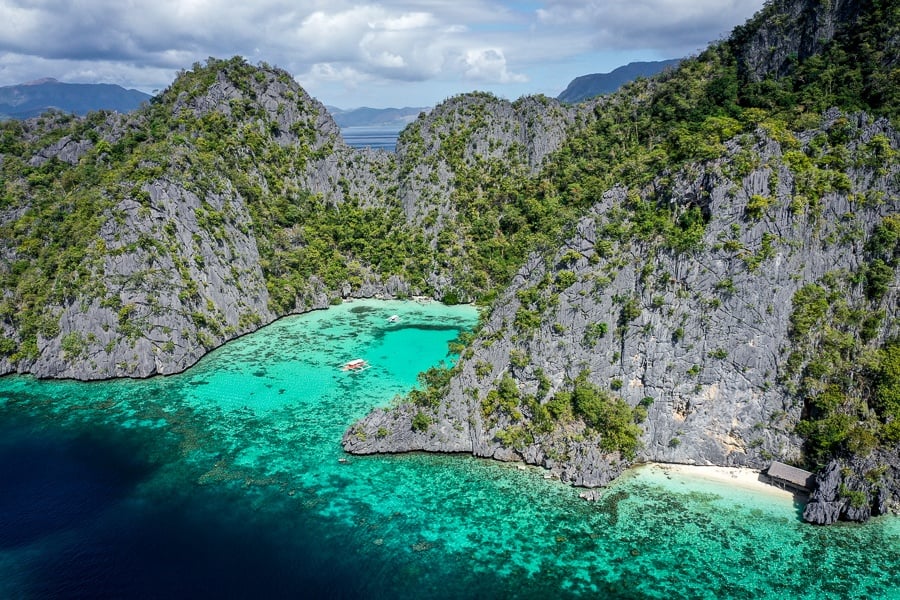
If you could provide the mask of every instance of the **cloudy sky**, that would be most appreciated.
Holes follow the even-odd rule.
[[[241,54],[254,64],[262,61],[287,69],[307,91],[327,104],[340,107],[431,106],[456,93],[482,89],[510,99],[536,92],[556,97],[575,76],[608,71],[634,60],[658,60],[689,55],[727,34],[761,8],[764,0],[551,0],[520,2],[501,0],[376,0],[369,2],[323,0],[0,0],[0,85],[10,85],[50,76],[66,82],[107,82],[151,92],[168,87],[178,70],[211,56],[225,58]]]

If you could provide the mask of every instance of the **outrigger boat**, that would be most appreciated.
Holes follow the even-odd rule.
[[[344,371],[362,371],[371,367],[364,359],[354,359],[344,364],[341,368]]]

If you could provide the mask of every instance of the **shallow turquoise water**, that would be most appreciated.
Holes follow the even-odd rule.
[[[446,344],[478,318],[472,307],[392,302],[360,301],[288,319],[222,347],[183,375],[139,381],[43,382],[20,376],[0,379],[0,474],[7,483],[0,499],[0,597],[230,597],[505,598],[513,597],[708,598],[900,598],[900,520],[880,519],[863,526],[816,528],[800,523],[798,506],[786,500],[638,468],[611,487],[597,504],[581,501],[577,490],[543,478],[543,472],[459,456],[409,455],[344,458],[339,442],[343,431],[356,419],[414,386],[417,373],[449,357]],[[373,367],[361,373],[341,372],[338,365],[362,357]],[[386,320],[394,313],[402,317],[395,325]]]

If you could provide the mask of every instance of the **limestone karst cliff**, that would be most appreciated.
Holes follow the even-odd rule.
[[[484,94],[456,97],[436,109],[436,118],[416,123],[400,142],[397,154],[348,148],[324,107],[305,93],[285,72],[266,66],[254,67],[237,58],[193,66],[148,106],[130,115],[95,113],[83,119],[57,113],[4,125],[3,179],[6,193],[1,207],[3,268],[0,370],[85,379],[170,373],[185,369],[213,347],[287,313],[323,307],[345,295],[457,294],[467,300],[479,291],[459,266],[474,251],[464,247],[451,191],[462,176],[491,161],[498,171],[517,164],[507,177],[532,172],[546,154],[559,146],[572,115],[550,100],[526,99],[515,105]]]
[[[348,431],[343,444],[351,452],[445,451],[543,464],[574,485],[603,485],[636,460],[763,466],[773,457],[821,470],[820,483],[807,517],[819,523],[887,511],[898,500],[900,424],[897,271],[900,260],[896,55],[898,3],[778,0],[727,39],[657,78],[633,83],[611,96],[570,108],[544,96],[508,101],[478,92],[451,98],[403,130],[395,153],[349,149],[327,111],[279,69],[234,58],[194,65],[149,105],[130,115],[92,114],[82,119],[56,114],[0,126],[0,371],[85,379],[170,373],[185,369],[210,349],[285,314],[322,307],[350,296],[426,294],[449,301],[482,300],[486,317],[453,369],[431,372],[402,405],[377,411]]]
[[[2,333],[8,350],[0,361],[0,368],[57,377],[98,378],[166,373],[184,369],[213,347],[275,318],[263,270],[249,195],[271,185],[294,183],[267,181],[262,167],[278,150],[307,167],[292,174],[309,189],[323,172],[324,154],[341,143],[338,131],[322,108],[283,74],[268,69],[242,74],[243,61],[221,62],[182,76],[148,107],[129,115],[92,114],[83,120],[53,114],[26,122],[6,124],[3,167],[6,196],[2,206],[4,274]],[[241,167],[241,177],[230,176]]]
[[[346,432],[343,447],[357,453],[421,450],[455,452],[541,464],[574,485],[602,486],[633,461],[650,460],[765,467],[773,458],[823,469],[804,517],[815,523],[865,519],[895,507],[900,494],[897,347],[899,197],[897,163],[898,136],[890,121],[870,114],[830,109],[810,119],[809,105],[866,106],[890,113],[890,98],[883,85],[896,54],[858,49],[861,36],[896,44],[897,30],[882,19],[897,12],[896,3],[817,3],[792,1],[771,3],[733,38],[684,63],[677,74],[629,90],[597,108],[598,120],[571,137],[544,173],[565,182],[568,199],[586,207],[559,244],[530,255],[451,374],[398,406],[378,410]],[[811,84],[829,68],[844,86]],[[776,117],[747,127],[750,115]],[[616,110],[623,95],[634,112]],[[659,163],[652,147],[666,147]],[[644,145],[631,154],[627,141]]]
[[[446,396],[436,405],[421,401],[377,411],[348,431],[343,445],[354,453],[422,450],[458,452],[543,465],[566,481],[585,486],[604,485],[632,460],[766,467],[772,460],[799,462],[803,443],[796,426],[810,415],[799,390],[813,357],[796,355],[798,322],[804,290],[811,284],[827,290],[832,311],[857,313],[851,319],[870,322],[865,347],[874,349],[899,336],[897,283],[871,298],[860,280],[871,261],[870,241],[886,224],[896,228],[900,199],[897,164],[887,169],[878,161],[850,166],[840,173],[842,189],[826,193],[813,205],[801,205],[796,194],[807,174],[797,169],[795,159],[836,127],[847,129],[849,151],[861,156],[884,141],[900,149],[900,138],[885,121],[831,112],[822,130],[807,131],[778,143],[762,129],[729,142],[723,158],[688,165],[639,191],[613,188],[580,219],[559,249],[529,259],[499,299],[448,384]],[[607,432],[593,425],[571,396],[583,373],[605,394],[625,401],[640,428],[639,445],[601,453]],[[662,198],[683,215],[696,205],[706,217],[705,232],[686,249],[672,244],[647,207]],[[427,414],[434,424],[418,432],[411,421],[419,413]],[[847,336],[857,331],[851,323],[834,323]]]

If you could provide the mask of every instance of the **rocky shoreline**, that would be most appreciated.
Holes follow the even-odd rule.
[[[124,378],[131,379],[144,379],[160,375],[174,375],[187,371],[206,355],[224,344],[253,333],[282,318],[326,309],[334,305],[335,300],[346,301],[369,299],[397,300],[410,297],[407,293],[409,286],[398,279],[392,278],[387,284],[368,283],[355,290],[348,287],[332,294],[322,291],[303,309],[277,315],[269,313],[259,324],[224,339],[214,346],[197,348],[195,352],[184,354],[180,360],[171,362],[154,361],[152,356],[135,364],[135,368],[129,372],[119,369],[115,372],[104,372],[89,368],[90,361],[76,364],[66,363],[62,348],[54,349],[48,341],[41,345],[42,353],[40,358],[32,361],[24,360],[13,363],[0,356],[0,377],[14,374],[31,375],[39,379],[66,379],[78,381],[105,381]],[[412,297],[425,297],[417,295]]]
[[[382,453],[395,454],[422,451],[450,454],[465,453],[478,457],[542,468],[545,472],[544,477],[586,489],[578,496],[587,501],[597,501],[603,494],[603,489],[631,469],[647,466],[665,471],[673,471],[690,478],[707,479],[744,488],[751,492],[791,498],[804,504],[803,517],[809,524],[830,525],[839,521],[864,522],[871,517],[885,515],[900,515],[900,502],[889,471],[882,466],[887,461],[871,459],[862,464],[848,465],[834,459],[816,478],[815,488],[809,494],[786,490],[773,484],[763,469],[742,466],[648,461],[644,462],[627,462],[617,456],[603,455],[594,444],[575,445],[575,459],[563,462],[551,459],[539,452],[523,453],[501,448],[479,453],[459,438],[454,440],[440,434],[430,436],[416,433],[399,436],[384,433],[386,427],[395,427],[403,418],[403,406],[392,409],[376,409],[363,421],[356,424],[343,435],[342,446],[347,453],[360,455]],[[881,481],[873,481],[871,477],[858,477],[857,473],[870,473],[881,468],[880,478],[887,474]],[[370,442],[365,433],[373,426],[379,428],[383,435],[375,433],[375,440]],[[876,500],[871,504],[864,500],[870,497]],[[890,459],[900,464],[896,456]]]
[[[785,154],[797,153],[761,130],[728,143],[727,156],[672,173],[641,192],[646,199],[622,188],[612,188],[573,229],[572,235],[554,254],[532,255],[497,302],[452,377],[445,397],[436,407],[408,405],[377,411],[352,427],[343,440],[344,449],[353,453],[424,451],[469,452],[477,456],[544,466],[564,481],[583,487],[604,486],[632,463],[619,454],[601,451],[602,434],[578,419],[555,423],[551,432],[536,427],[535,397],[545,404],[558,393],[568,393],[581,372],[588,372],[592,383],[633,408],[646,408],[636,461],[707,464],[765,469],[772,460],[798,465],[804,446],[796,426],[810,415],[797,391],[802,378],[794,351],[795,298],[803,287],[866,271],[866,238],[898,210],[897,180],[884,169],[857,165],[845,171],[851,188],[884,190],[885,203],[861,203],[846,191],[823,195],[820,212],[836,216],[826,220],[791,209],[801,176],[786,165]],[[806,513],[808,521],[825,524],[839,519],[857,521],[888,511],[900,498],[900,462],[895,451],[825,469]],[[701,203],[708,220],[699,251],[681,254],[606,238],[606,231],[623,226],[610,218],[621,206],[642,201],[649,203],[661,194],[671,198],[672,205]],[[839,123],[852,127],[859,147],[878,137],[900,148],[900,138],[887,121],[829,111],[822,129],[802,133],[790,144],[810,145]],[[872,314],[884,313],[868,344],[882,344],[896,335],[899,288],[890,285]],[[765,195],[771,203],[764,217],[748,219],[742,207]],[[738,176],[731,171],[731,163],[747,153],[759,158],[758,167]],[[864,286],[848,286],[841,291],[849,305],[867,307]],[[503,407],[489,400],[507,380],[513,396]],[[416,429],[412,423],[418,413],[427,416],[429,427]],[[857,228],[857,236],[843,235],[849,221]]]

